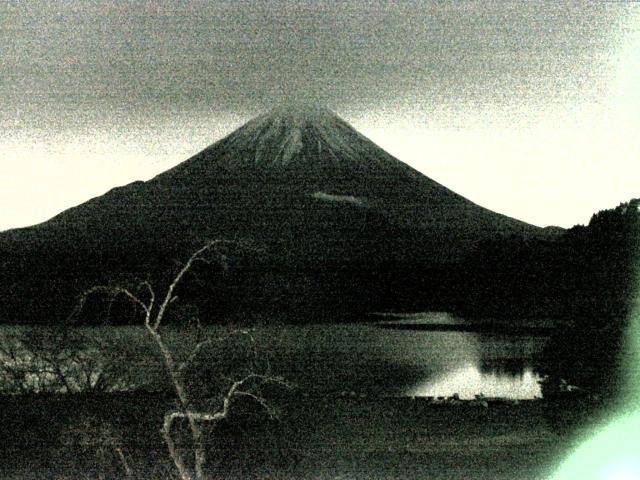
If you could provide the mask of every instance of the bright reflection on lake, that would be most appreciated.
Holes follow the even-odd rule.
[[[274,352],[273,367],[312,394],[324,394],[332,392],[351,392],[374,395],[451,396],[456,393],[462,398],[472,398],[476,395],[517,399],[530,399],[541,395],[538,376],[533,372],[533,357],[543,348],[546,338],[522,335],[497,335],[474,333],[466,331],[439,331],[396,328],[381,328],[379,323],[352,324],[312,325],[265,329],[263,339],[275,343],[268,349]],[[464,321],[443,313],[423,313],[412,315],[401,320],[402,325],[433,324],[451,326]]]
[[[435,341],[435,336],[440,336],[440,341],[447,346],[441,358],[439,371],[419,381],[406,392],[412,396],[450,396],[457,394],[464,399],[470,399],[478,395],[516,399],[528,399],[541,397],[540,378],[533,370],[533,357],[542,349],[545,340],[541,337],[496,335],[467,332],[428,332],[416,332],[426,336],[425,341]]]
[[[451,396],[457,393],[461,399],[471,399],[480,394],[489,397],[502,397],[514,399],[529,399],[541,396],[541,390],[538,382],[540,378],[531,368],[524,369],[521,374],[516,376],[496,371],[483,371],[476,363],[468,362],[462,366],[447,372],[435,379],[430,379],[417,385],[406,393],[411,396]]]

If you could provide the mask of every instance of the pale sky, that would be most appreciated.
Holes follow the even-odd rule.
[[[592,213],[640,195],[640,4],[623,2],[514,2],[264,1],[4,1],[0,2],[0,230],[34,224],[119,185],[151,177],[189,157],[256,115],[284,101],[299,100],[323,103],[396,157],[476,203],[533,224],[569,226],[588,222]]]

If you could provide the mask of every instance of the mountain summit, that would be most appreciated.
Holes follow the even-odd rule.
[[[41,225],[0,234],[0,259],[6,267],[1,291],[16,292],[4,303],[11,312],[24,311],[30,317],[46,315],[29,298],[71,298],[78,288],[129,272],[142,276],[168,268],[176,258],[181,258],[208,239],[244,239],[256,244],[264,254],[243,260],[245,276],[241,275],[228,285],[246,302],[274,302],[279,305],[315,305],[320,297],[347,304],[349,295],[372,307],[370,296],[398,300],[387,288],[395,282],[395,291],[411,291],[423,284],[433,267],[457,263],[481,241],[507,235],[526,237],[541,235],[541,229],[482,208],[399,161],[352,128],[349,124],[322,106],[283,106],[256,118],[184,162],[146,182],[133,182],[64,212]]]
[[[201,168],[212,168],[212,162],[218,168],[229,170],[249,169],[253,172],[273,171],[294,173],[299,176],[341,176],[371,173],[380,175],[397,169],[402,164],[378,147],[331,111],[318,105],[300,105],[296,104],[279,107],[250,121],[227,137],[213,145],[180,166],[177,171]],[[199,167],[203,162],[207,165]]]
[[[329,203],[340,204],[331,207],[350,214],[376,216],[377,227],[401,228],[421,233],[423,246],[431,244],[438,238],[445,242],[433,249],[443,260],[458,257],[480,240],[497,235],[533,235],[540,229],[480,207],[415,170],[380,148],[328,109],[313,105],[291,105],[277,108],[252,120],[229,135],[178,166],[160,175],[146,184],[147,188],[172,200],[163,204],[182,204],[191,211],[209,206],[218,214],[229,210],[244,224],[239,228],[251,236],[257,231],[256,223],[263,224],[269,219],[271,227],[280,232],[289,230],[293,220],[303,211],[308,224]],[[272,218],[275,208],[288,218]],[[335,235],[339,235],[341,226],[336,225]],[[361,207],[355,214],[353,206]]]
[[[255,148],[255,158],[244,158],[252,162],[256,167],[277,168],[287,168],[302,158],[322,158],[326,160],[338,160],[334,153],[340,152],[344,156],[354,158],[354,131],[342,120],[325,108],[319,106],[301,105],[293,105],[274,109],[269,113],[252,120],[228,139],[227,148],[244,150]]]

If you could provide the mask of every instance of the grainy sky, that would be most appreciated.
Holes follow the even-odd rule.
[[[258,113],[285,101],[311,101],[326,105],[388,151],[434,179],[483,206],[538,225],[587,223],[592,213],[640,195],[640,5],[626,2],[384,1],[129,1],[12,1],[0,0],[0,230],[33,224],[122,183],[149,178],[189,157]]]

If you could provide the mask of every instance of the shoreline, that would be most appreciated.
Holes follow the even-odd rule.
[[[554,327],[534,326],[511,326],[488,323],[411,323],[398,321],[399,322],[372,322],[371,324],[379,328],[395,330],[414,331],[451,331],[477,333],[485,333],[499,335],[526,336],[549,336],[556,330]]]

